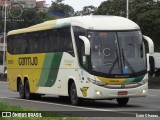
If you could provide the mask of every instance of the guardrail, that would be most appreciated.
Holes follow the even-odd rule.
[[[149,86],[148,84],[149,89],[160,89],[160,77],[150,77],[149,80]]]

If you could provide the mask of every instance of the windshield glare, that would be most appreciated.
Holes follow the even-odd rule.
[[[117,32],[109,32],[89,31],[88,34],[88,38],[90,39],[91,43],[91,56],[92,70],[98,72],[110,74],[128,74],[140,72],[146,70],[146,63],[144,46],[142,40],[142,35],[140,31]]]

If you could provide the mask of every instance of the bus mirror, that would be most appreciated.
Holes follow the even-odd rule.
[[[85,55],[90,55],[90,42],[88,38],[84,36],[79,36],[79,37],[84,43],[85,51]]]
[[[147,36],[143,35],[143,38],[147,41],[149,49],[149,53],[151,54],[154,53],[154,44],[152,40],[152,39]]]

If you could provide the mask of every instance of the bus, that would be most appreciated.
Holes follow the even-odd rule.
[[[101,16],[91,15],[89,16],[82,16],[72,17],[48,21],[29,27],[8,32],[7,41],[7,78],[9,89],[19,92],[20,98],[23,99],[28,99],[39,98],[43,95],[51,94],[63,97],[69,97],[73,105],[79,105],[84,99],[93,100],[99,100],[104,99],[109,100],[116,99],[119,105],[126,105],[131,97],[146,97],[148,88],[147,57],[145,52],[144,39],[148,42],[150,53],[154,53],[152,42],[150,38],[142,35],[140,28],[137,24],[130,20],[119,16]]]

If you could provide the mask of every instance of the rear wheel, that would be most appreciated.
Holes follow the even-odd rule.
[[[129,99],[130,98],[118,98],[116,99],[118,104],[121,105],[126,105],[128,103]]]
[[[18,87],[20,98],[23,99],[25,98],[24,85],[23,86],[21,79],[18,83]]]
[[[32,99],[33,98],[33,94],[31,92],[30,94],[30,89],[29,82],[28,79],[25,83],[25,95],[26,99]]]
[[[74,82],[71,84],[70,91],[70,97],[72,105],[79,105],[81,101],[80,97],[79,99],[77,95],[76,86]]]

